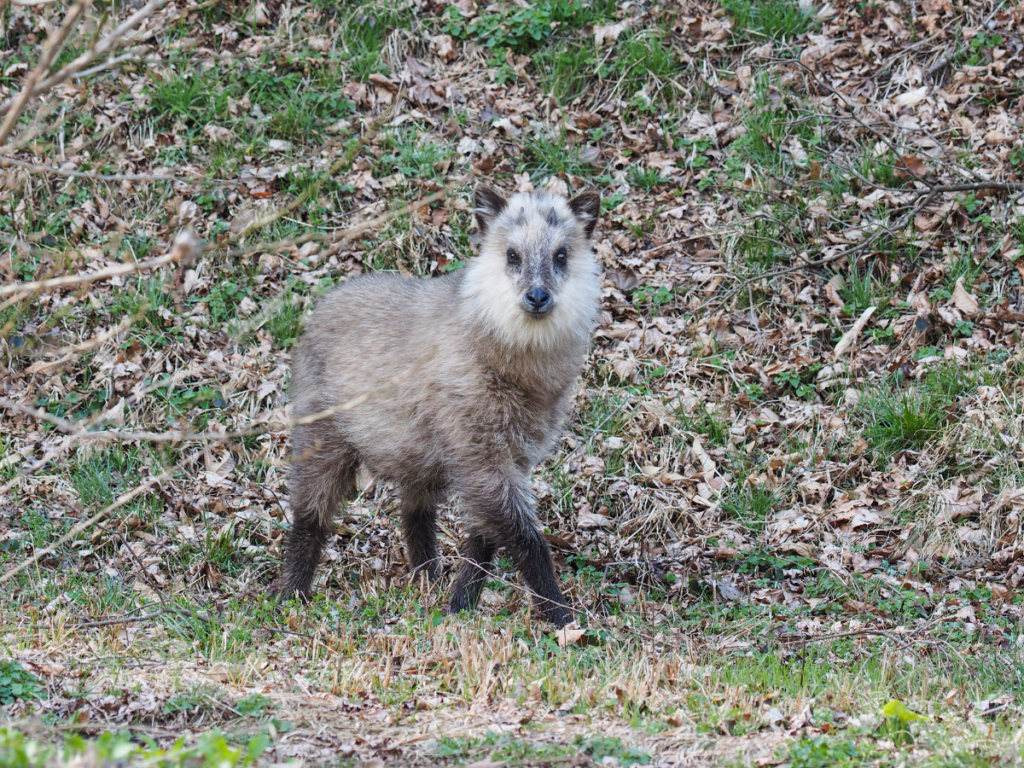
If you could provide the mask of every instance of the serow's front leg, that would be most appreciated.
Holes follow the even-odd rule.
[[[436,518],[437,500],[433,494],[403,490],[401,496],[401,512],[403,531],[407,557],[411,572],[415,574],[421,571],[426,572],[431,582],[436,581],[442,574],[442,565],[438,551]]]
[[[496,477],[468,484],[461,494],[466,517],[465,523],[470,534],[466,541],[472,542],[475,538],[506,547],[533,599],[534,604],[541,609],[546,619],[560,628],[574,619],[556,580],[550,549],[539,530],[534,510],[534,502],[524,473],[509,477]],[[465,572],[468,587],[476,583],[470,581],[471,575]],[[480,585],[475,587],[475,598],[484,579],[480,576]],[[452,602],[461,597],[461,593],[453,593]],[[462,586],[462,573],[455,586]]]

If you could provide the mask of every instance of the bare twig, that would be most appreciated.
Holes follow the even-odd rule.
[[[861,630],[821,635],[808,635],[801,633],[792,633],[778,636],[779,642],[786,644],[807,644],[813,642],[820,642],[859,636],[875,636],[884,637],[888,639],[899,641],[901,639],[892,633],[884,630],[865,629]]]
[[[443,188],[398,209],[387,213],[368,221],[363,222],[348,229],[342,239],[341,243],[346,243],[366,231],[378,227],[387,222],[418,210],[444,198],[448,191],[463,184],[472,175],[465,175],[447,183]]]
[[[81,0],[72,7],[61,26],[54,34],[52,40],[48,39],[46,47],[36,66],[27,76],[22,90],[14,99],[3,123],[0,127],[0,146],[4,145],[12,133],[21,114],[35,93],[35,88],[40,79],[50,66],[65,43],[70,33],[78,23],[86,7],[90,4],[91,0]]]
[[[962,184],[942,185],[932,185],[926,189],[910,191],[920,198],[892,227],[881,226],[870,236],[856,245],[836,253],[814,260],[807,260],[798,265],[770,270],[742,281],[721,296],[708,299],[691,312],[699,312],[711,305],[725,302],[747,286],[759,281],[769,279],[813,267],[821,266],[864,251],[884,235],[900,231],[912,222],[917,213],[924,209],[938,195],[948,193],[985,190],[1012,191],[1024,190],[1024,182],[983,181]]]
[[[156,618],[167,613],[171,610],[167,605],[162,607],[150,613],[134,617],[118,617],[110,619],[82,622],[66,625],[68,628],[79,629],[93,628],[148,621]]]
[[[332,164],[324,176],[311,185],[287,205],[251,222],[228,240],[229,244],[237,243],[253,231],[260,229],[286,216],[300,207],[314,195],[319,193],[320,189],[327,180],[349,166],[362,148],[368,144],[377,134],[380,127],[392,113],[395,107],[393,106],[388,112],[380,115],[372,121],[366,131],[356,140],[349,147],[339,159]],[[397,105],[397,98],[393,104]]]
[[[71,76],[76,80],[83,79],[110,69],[120,64],[130,62],[134,63],[141,59],[141,53],[138,49],[134,49],[126,53],[103,62],[92,67],[75,73]]]
[[[158,476],[151,478],[130,491],[117,498],[114,502],[83,522],[73,527],[70,531],[48,547],[38,550],[29,558],[0,576],[0,584],[7,582],[20,572],[30,567],[47,555],[53,553],[61,546],[76,537],[81,533],[113,512],[147,491],[154,485],[170,477],[166,470]]]
[[[162,605],[166,607],[166,602],[161,585],[156,580],[146,569],[145,565],[125,538],[119,531],[111,531],[101,524],[97,522],[97,527],[108,534],[116,536],[138,567],[140,576],[154,591]]]
[[[116,48],[126,39],[132,39],[131,33],[157,10],[167,4],[170,0],[151,0],[89,49],[51,76],[34,84],[29,94],[31,98],[46,92],[70,79]],[[14,98],[0,105],[0,115],[6,115],[14,106]]]
[[[110,339],[115,337],[129,328],[140,318],[141,312],[127,317],[115,326],[83,342],[67,345],[46,353],[50,355],[75,355],[89,350],[101,345]],[[54,363],[65,362],[68,357]]]
[[[156,174],[102,174],[84,171],[69,170],[48,166],[35,164],[10,158],[0,157],[0,168],[13,167],[23,168],[32,172],[76,178],[81,178],[100,181],[190,181],[172,176]]]
[[[154,270],[175,262],[193,260],[198,254],[200,243],[195,234],[187,228],[178,234],[170,252],[166,255],[145,261],[119,265],[83,275],[68,275],[44,280],[13,284],[0,287],[0,296],[18,295],[23,296],[44,291],[71,286],[87,285],[94,282],[137,272]]]
[[[166,443],[189,441],[210,441],[223,442],[270,433],[281,433],[293,427],[314,423],[352,409],[366,402],[372,397],[386,391],[405,380],[419,369],[424,362],[435,354],[435,350],[429,350],[410,367],[389,379],[375,389],[365,392],[340,405],[282,423],[273,428],[269,425],[228,432],[186,432],[178,431],[154,432],[116,430],[86,431],[74,423],[37,408],[0,397],[0,408],[20,412],[52,425],[62,432],[76,439],[111,441],[115,440]]]
[[[1012,192],[1024,190],[1024,183],[1018,182],[984,181],[967,183],[947,185],[937,185],[925,190],[916,190],[916,194],[924,196],[924,200],[920,207],[927,207],[933,198],[940,194],[969,191],[991,190],[995,191]]]

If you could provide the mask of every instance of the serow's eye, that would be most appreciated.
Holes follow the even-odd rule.
[[[563,250],[559,250],[556,254],[554,258],[555,263],[559,265],[564,265],[567,260],[567,253]]]
[[[510,248],[507,251],[507,260],[509,264],[519,264],[520,260],[519,255],[514,249]]]

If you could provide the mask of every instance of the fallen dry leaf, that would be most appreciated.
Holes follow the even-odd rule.
[[[966,290],[963,283],[965,277],[961,276],[957,279],[951,298],[954,304],[964,315],[969,317],[977,314],[979,310],[979,304],[976,298]]]
[[[606,43],[614,43],[618,38],[622,32],[628,28],[628,22],[619,22],[614,24],[604,25],[598,25],[594,27],[594,37],[595,45],[599,48],[603,47]]]

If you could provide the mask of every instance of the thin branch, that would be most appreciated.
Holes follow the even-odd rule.
[[[0,584],[7,582],[20,572],[30,567],[47,555],[53,553],[61,546],[71,540],[115,510],[123,506],[148,490],[154,485],[169,478],[169,471],[164,471],[161,475],[151,478],[130,491],[117,498],[112,504],[106,507],[85,521],[75,526],[67,533],[50,546],[36,551],[34,555],[0,576]]]
[[[147,621],[158,617],[171,611],[170,607],[164,606],[155,611],[140,616],[132,617],[121,617],[103,620],[76,623],[65,625],[67,628],[80,629],[109,626]]]
[[[813,642],[819,642],[859,636],[875,636],[884,637],[888,639],[899,641],[899,637],[890,632],[882,630],[865,629],[861,630],[813,636],[800,633],[789,633],[778,637],[779,642],[786,644],[799,644],[803,645]]]
[[[166,255],[145,261],[119,265],[83,275],[69,275],[44,280],[19,283],[0,287],[0,296],[17,295],[22,296],[63,287],[85,285],[98,281],[129,274],[157,269],[171,263],[192,260],[199,254],[200,242],[196,235],[189,229],[184,229],[177,236],[170,252]]]
[[[45,354],[54,356],[61,355],[72,355],[87,351],[101,345],[129,328],[142,317],[141,311],[127,317],[117,325],[83,342],[67,345]],[[57,362],[64,362],[69,358],[64,358]]]
[[[171,0],[151,0],[146,5],[133,14],[92,47],[50,77],[34,85],[30,93],[31,97],[38,96],[67,81],[117,47],[135,28],[141,24],[157,10],[166,4]],[[0,104],[0,115],[4,115],[14,107],[14,99]]]
[[[228,240],[228,244],[237,243],[250,233],[256,230],[261,229],[287,215],[300,207],[314,195],[318,193],[326,181],[348,167],[354,160],[361,149],[374,139],[386,117],[390,117],[398,102],[397,98],[391,110],[378,116],[361,136],[344,152],[342,156],[330,166],[325,175],[318,180],[285,206],[251,222]]]
[[[81,178],[100,181],[190,181],[172,176],[155,174],[103,174],[73,170],[67,170],[49,166],[35,164],[10,158],[0,157],[0,168],[15,167],[23,168],[32,172],[76,178]]]
[[[896,225],[889,227],[881,227],[865,240],[850,248],[831,255],[814,260],[805,261],[800,264],[788,267],[774,269],[746,279],[728,291],[723,296],[710,299],[691,311],[698,313],[712,304],[726,301],[748,285],[808,268],[821,266],[858,253],[866,249],[884,235],[899,231],[911,223],[915,215],[925,208],[939,194],[981,190],[1016,191],[1024,190],[1024,182],[1013,182],[986,181],[949,185],[934,185],[924,190],[907,190],[919,197],[919,201],[899,219]]]
[[[269,433],[274,434],[281,433],[293,427],[314,423],[352,409],[366,402],[374,396],[383,393],[405,380],[419,369],[424,362],[435,354],[433,348],[423,355],[411,366],[374,389],[364,393],[340,405],[284,422],[272,429],[269,425],[228,432],[183,432],[179,431],[151,432],[118,430],[86,431],[70,421],[33,407],[4,398],[0,398],[0,408],[23,413],[37,420],[51,424],[60,431],[76,439],[112,441],[137,441],[157,443],[168,443],[188,441],[210,441],[225,442]]]
[[[4,145],[12,133],[24,109],[35,94],[35,88],[40,79],[50,66],[65,43],[71,32],[78,23],[85,9],[92,0],[81,0],[72,7],[61,26],[54,34],[52,40],[47,39],[47,45],[35,68],[27,76],[22,90],[14,99],[3,123],[0,127],[0,146]]]
[[[1019,182],[983,181],[960,184],[934,186],[926,190],[915,190],[916,194],[925,196],[923,208],[938,194],[969,191],[992,190],[996,191],[1013,192],[1024,190],[1024,183]]]
[[[141,51],[138,49],[134,49],[126,53],[103,62],[92,67],[75,73],[71,76],[76,80],[83,79],[110,69],[122,63],[131,62],[133,63],[141,60]]]
[[[384,214],[369,221],[358,224],[348,229],[341,240],[342,243],[346,243],[368,230],[373,229],[392,220],[416,211],[446,197],[448,191],[464,183],[473,174],[467,174],[447,183],[443,188],[398,209]]]

